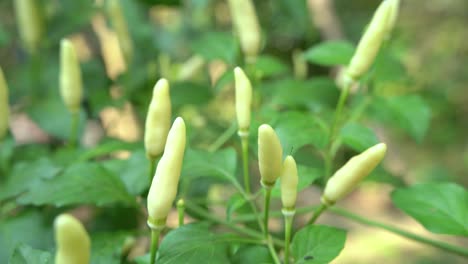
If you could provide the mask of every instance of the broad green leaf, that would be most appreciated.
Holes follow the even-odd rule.
[[[226,207],[226,217],[227,221],[230,221],[234,213],[242,208],[245,208],[248,202],[240,193],[235,193],[237,194],[232,195],[228,201]]]
[[[201,105],[209,102],[209,100],[214,96],[208,84],[202,85],[190,82],[180,82],[178,83],[171,83],[171,102],[174,108],[178,108],[187,105]]]
[[[35,249],[25,244],[21,244],[16,247],[8,263],[11,264],[52,264],[54,263],[52,254],[49,252]]]
[[[94,147],[89,149],[83,153],[82,153],[78,159],[80,161],[86,161],[95,158],[110,154],[117,151],[124,150],[133,150],[141,146],[138,144],[131,142],[127,142],[116,139],[108,139]]]
[[[321,177],[322,173],[321,169],[311,167],[298,164],[297,166],[298,170],[298,192],[299,192],[305,189],[311,185],[314,181]],[[276,197],[280,197],[281,195],[281,184],[279,179],[272,190],[272,196]]]
[[[16,143],[15,142],[13,138],[9,137],[2,139],[0,139],[0,173],[4,171],[4,175],[0,175],[0,181],[4,177],[7,171],[11,165],[10,163],[13,155]]]
[[[0,220],[0,263],[8,263],[8,260],[13,253],[16,246],[23,243],[40,250],[50,250],[53,246],[53,237],[52,222],[47,219],[43,214],[43,213],[37,210],[29,210],[31,211],[21,212],[13,218],[4,218]]]
[[[391,195],[393,203],[399,208],[422,224],[425,228],[434,233],[468,236],[468,191],[461,186],[451,183],[425,183],[416,185],[406,188],[396,189]]]
[[[274,76],[280,75],[288,72],[289,70],[287,65],[277,58],[272,56],[267,55],[263,55],[258,57],[255,63],[255,72],[261,76],[261,78],[269,77]]]
[[[295,112],[286,112],[280,115],[274,126],[274,128],[281,142],[285,155],[294,153],[304,146],[311,144],[318,148],[322,148],[326,146],[327,135],[325,130],[321,123],[311,113]]]
[[[130,158],[123,160],[117,159],[106,161],[102,164],[105,168],[112,172],[119,177],[125,185],[129,193],[133,195],[138,195],[147,190],[150,184],[149,162],[143,149],[132,153]]]
[[[127,191],[123,183],[115,174],[95,163],[78,163],[69,168],[61,174],[51,179],[45,179],[32,186],[29,191],[18,198],[18,202],[22,204],[63,206],[81,204],[92,204],[98,206],[105,206],[113,204],[134,205],[134,199]]]
[[[91,247],[91,263],[96,264],[121,264],[122,251],[124,246],[126,242],[133,239],[128,233],[124,232],[117,232],[113,233],[99,233],[92,236]]]
[[[236,55],[238,51],[237,43],[232,35],[228,33],[224,32],[208,32],[192,42],[191,45],[193,51],[208,60],[220,59],[230,64],[234,62]]]
[[[341,129],[340,134],[341,139],[345,145],[349,146],[349,147],[358,152],[361,152],[374,145],[378,143],[379,141],[376,136],[374,132],[370,129],[360,124],[352,122],[353,123],[348,123]]]
[[[387,50],[383,49],[379,54],[374,65],[372,72],[372,76],[376,81],[381,82],[390,82],[401,81],[408,77],[405,69],[400,59],[396,58],[393,54],[390,54]]]
[[[405,181],[401,178],[391,173],[383,168],[380,164],[377,168],[373,170],[369,176],[364,179],[367,181],[372,181],[376,182],[389,184],[395,187],[402,187],[406,186],[406,185]]]
[[[271,103],[276,105],[294,107],[305,106],[314,112],[319,112],[324,110],[334,108],[337,100],[339,91],[335,84],[331,79],[325,78],[312,78],[314,79],[304,81],[293,79],[284,79],[279,81],[269,82],[264,82],[259,88],[263,93],[272,95]]]
[[[232,264],[269,264],[274,263],[274,262],[271,256],[267,247],[265,246],[244,246],[240,248],[236,251],[236,252],[232,258]]]
[[[213,177],[226,180],[235,180],[236,163],[237,161],[236,153],[233,149],[229,148],[212,153],[204,150],[188,149],[185,154],[182,171],[182,177],[188,177],[192,178],[197,177]]]
[[[324,42],[312,47],[305,51],[304,58],[310,62],[325,66],[347,65],[351,59],[354,53],[354,47],[351,43],[344,41],[330,41],[328,42]]]
[[[33,187],[37,184],[45,179],[50,179],[56,176],[62,169],[49,159],[45,158],[41,158],[37,160],[32,162],[24,162],[16,163],[11,172],[6,182],[0,185],[0,200],[8,199],[18,195],[28,190]]]
[[[346,238],[346,231],[344,230],[333,227],[321,225],[309,225],[297,232],[294,237],[292,243],[292,254],[298,264],[303,263],[310,263],[317,264],[328,263],[338,256],[341,251],[344,247]]]
[[[210,232],[206,227],[199,224],[188,224],[173,230],[166,235],[159,248],[159,255],[156,263],[165,264],[177,264],[181,263],[192,264],[208,263],[213,264],[222,264],[229,263],[229,259],[227,255],[227,246],[232,240],[233,235],[225,234],[215,234]]]

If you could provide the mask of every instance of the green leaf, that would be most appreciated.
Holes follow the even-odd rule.
[[[96,264],[121,264],[122,251],[127,241],[131,241],[133,239],[128,232],[116,232],[114,233],[102,233],[96,234],[92,236],[91,249],[91,263]]]
[[[52,254],[49,252],[35,249],[25,244],[19,244],[14,251],[9,261],[9,264],[33,264],[31,263],[38,264],[52,264],[54,263]]]
[[[358,152],[361,152],[374,145],[380,142],[379,141],[373,130],[370,129],[362,125],[357,123],[352,122],[348,123],[341,129],[340,134],[341,139],[345,145],[349,146],[349,147]]]
[[[80,161],[85,161],[103,156],[111,154],[118,151],[125,150],[133,150],[140,147],[140,145],[132,142],[128,142],[116,139],[112,139],[110,138],[102,142],[98,145],[82,153],[78,159]]]
[[[230,221],[234,212],[235,212],[242,209],[246,209],[250,212],[251,212],[250,207],[246,206],[248,202],[240,193],[235,193],[235,194],[231,196],[227,203],[226,208],[226,217],[227,221]]]
[[[297,166],[298,170],[298,192],[300,192],[308,187],[316,180],[322,176],[322,170],[317,168],[302,165],[298,164]],[[276,183],[273,189],[272,190],[272,196],[275,197],[280,197],[281,195],[281,185],[280,181],[276,181]]]
[[[281,114],[274,126],[276,132],[280,140],[284,150],[285,155],[288,154],[292,154],[296,152],[302,147],[306,145],[311,144],[318,148],[324,148],[327,140],[327,135],[325,129],[319,121],[312,114],[308,113],[290,111]]]
[[[62,168],[58,166],[53,162],[46,158],[39,158],[41,159],[31,162],[24,162],[16,163],[7,180],[4,184],[0,185],[0,200],[8,199],[18,195],[28,190],[33,187],[40,182],[45,179],[50,179],[54,177],[61,172]]]
[[[28,210],[30,211],[18,213],[14,218],[4,219],[0,219],[0,263],[7,263],[15,248],[19,244],[23,243],[40,250],[50,250],[53,246],[53,237],[52,222],[46,219],[43,215],[43,213],[37,210]],[[29,263],[35,263],[34,261]]]
[[[18,202],[22,204],[63,206],[81,204],[91,204],[99,206],[105,206],[113,204],[134,205],[134,199],[127,191],[121,180],[113,173],[99,165],[94,163],[79,163],[72,166],[60,175],[50,179],[45,179],[36,184],[26,193],[18,198]]]
[[[365,181],[372,181],[376,182],[389,184],[395,187],[402,187],[406,186],[406,184],[404,180],[397,176],[391,173],[383,168],[380,164],[377,168],[373,170],[369,176],[365,178]]]
[[[171,102],[174,108],[178,108],[187,105],[201,105],[209,102],[213,95],[209,85],[202,85],[194,83],[188,82],[181,82],[177,83],[171,83]]]
[[[354,53],[355,48],[350,42],[342,41],[327,41],[329,42],[324,42],[312,47],[305,51],[304,58],[310,62],[318,64],[324,66],[347,65],[351,59]]]
[[[220,59],[230,64],[234,63],[235,58],[238,51],[237,43],[231,34],[224,32],[208,32],[203,35],[199,38],[193,41],[191,44],[193,51],[208,60]]]
[[[206,227],[199,224],[189,224],[178,228],[170,232],[166,235],[159,248],[159,255],[156,263],[165,264],[177,264],[181,263],[192,264],[208,263],[213,264],[218,264],[230,263],[227,254],[227,244],[232,241],[232,235],[226,234],[220,235],[211,233]]]
[[[232,264],[270,264],[274,262],[271,256],[267,247],[263,246],[244,246],[240,248],[236,251],[236,252],[232,258]]]
[[[150,184],[149,173],[149,161],[147,158],[144,150],[140,150],[132,153],[131,157],[124,160],[116,159],[107,161],[102,164],[108,170],[119,176],[129,193],[133,195],[137,195],[141,194],[146,190],[147,190]]]
[[[190,178],[199,177],[213,177],[226,180],[235,180],[236,162],[237,162],[235,149],[228,148],[212,153],[204,150],[188,149],[185,154],[181,176]]]
[[[441,234],[446,234],[468,236],[468,191],[461,186],[451,183],[427,183],[423,184],[419,184],[406,188],[398,189],[393,192],[391,196],[394,204],[406,213],[414,218],[422,224],[425,228],[434,233]]]
[[[314,225],[310,226],[307,226],[295,234],[292,243],[292,254],[295,258],[297,264],[304,263],[310,263],[317,264],[328,263],[338,256],[340,252],[344,247],[346,236],[346,231],[341,229],[322,225]]]
[[[255,63],[255,70],[262,78],[280,75],[288,72],[289,70],[288,66],[280,60],[278,58],[271,56],[267,55],[263,55],[258,57]]]

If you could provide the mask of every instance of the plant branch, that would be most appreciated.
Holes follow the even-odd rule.
[[[308,221],[307,225],[310,225],[315,223],[315,222],[318,218],[328,207],[328,206],[322,203],[315,211],[313,215],[309,221]]]
[[[235,133],[237,128],[236,122],[233,122],[230,127],[225,130],[208,148],[209,153],[210,152],[214,152],[221,148]]]
[[[150,260],[150,264],[155,264],[156,262],[156,254],[159,246],[159,242],[160,232],[162,230],[156,229],[152,229],[151,232],[151,241]]]

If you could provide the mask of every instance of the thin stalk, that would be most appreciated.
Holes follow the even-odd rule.
[[[270,254],[273,259],[274,263],[277,264],[281,264],[281,262],[275,250],[271,236],[270,237],[267,233],[267,243]]]
[[[257,217],[253,214],[248,214],[244,215],[241,215],[231,220],[231,222],[245,222],[254,220]],[[315,210],[320,206],[306,206],[308,207],[304,207],[296,208],[296,214],[305,214]],[[282,211],[275,210],[277,211],[270,211],[270,217],[281,217],[283,216]]]
[[[269,233],[268,230],[269,215],[269,211],[271,196],[271,188],[263,188],[265,189],[264,214],[264,223],[263,221],[264,227],[264,232],[265,238],[267,238]]]
[[[157,229],[152,229],[151,232],[151,241],[150,260],[150,264],[155,264],[156,262],[156,254],[158,250],[159,244],[159,239],[161,230]]]
[[[258,239],[264,241],[265,238],[263,234],[259,232],[245,227],[239,226],[235,224],[221,219],[214,216],[214,215],[200,207],[190,202],[186,201],[186,207],[202,217],[207,220],[227,227],[232,230],[250,237]],[[284,242],[276,238],[272,238],[273,244],[282,247],[284,246]]]
[[[284,264],[289,264],[290,256],[290,244],[292,232],[292,226],[294,215],[294,213],[290,213],[286,211],[286,213],[283,213],[284,217],[285,225],[285,237],[284,260]]]
[[[371,220],[347,211],[340,208],[332,207],[328,210],[333,213],[349,219],[359,223],[383,229],[387,231],[421,243],[432,246],[439,249],[467,258],[468,258],[468,249],[464,248],[444,242],[423,237],[418,235],[401,229],[397,227]]]
[[[223,132],[208,148],[208,149],[210,152],[214,152],[218,150],[220,148],[235,134],[237,127],[236,122],[233,122],[230,127]]]
[[[179,199],[179,201],[177,203],[178,219],[178,223],[179,227],[184,225],[185,213],[185,203],[183,199]]]
[[[310,225],[315,223],[315,222],[318,218],[328,207],[328,206],[322,203],[315,211],[313,215],[309,221],[308,221],[307,225]]]
[[[80,115],[80,112],[78,111],[72,113],[71,122],[70,132],[69,145],[74,148],[77,144],[78,140],[78,127]]]
[[[244,187],[247,194],[249,195],[251,194],[250,183],[249,166],[248,162],[249,158],[248,144],[248,135],[244,136],[241,136],[242,153],[243,161],[243,169],[244,183]]]
[[[151,186],[155,171],[156,167],[156,160],[157,160],[156,158],[152,158],[148,157],[149,167],[149,186]]]
[[[259,227],[262,231],[264,230],[264,226],[262,225],[262,221],[261,219],[255,203],[252,201],[251,196],[247,194],[239,183],[239,182],[234,179],[234,180],[231,181],[233,185],[239,192],[248,203],[254,214],[257,220]]]

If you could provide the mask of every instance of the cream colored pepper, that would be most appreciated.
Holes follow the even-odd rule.
[[[324,204],[331,205],[341,199],[353,190],[356,185],[364,178],[370,174],[373,169],[379,164],[384,157],[387,149],[386,144],[380,143],[353,157],[331,177],[327,183],[322,197],[322,201]]]
[[[282,149],[281,144],[274,130],[268,124],[262,124],[258,129],[258,150],[259,166],[261,177],[261,182],[264,186],[271,187],[274,185],[282,170]]]
[[[296,203],[297,194],[298,176],[298,172],[296,163],[293,157],[289,155],[284,161],[281,176],[281,198],[283,206],[283,209],[288,210],[294,210]]]
[[[171,105],[169,89],[169,82],[165,79],[160,79],[156,84],[153,90],[153,96],[148,111],[145,124],[145,134],[144,138],[146,153],[150,159],[155,159],[162,154],[171,124]]]
[[[44,29],[44,25],[41,13],[38,5],[41,1],[33,0],[14,0],[16,15],[17,25],[19,26],[19,30],[20,36],[27,51],[32,54],[36,52],[40,43],[43,33]]]
[[[247,61],[254,61],[259,53],[261,46],[261,32],[257,16],[255,10],[254,6],[251,0],[228,0],[229,5],[231,13],[231,18],[237,33],[238,33],[241,48],[244,53]]]
[[[382,44],[388,33],[388,26],[393,10],[394,0],[384,0],[377,9],[367,29],[361,39],[351,60],[347,69],[347,75],[354,79],[358,79],[367,72],[373,63]]]
[[[63,100],[70,112],[75,113],[79,111],[81,103],[83,90],[81,71],[79,62],[75,48],[73,44],[70,40],[66,39],[61,39],[60,60],[60,75],[59,79],[60,83],[60,92]]]
[[[252,86],[250,81],[241,68],[237,67],[234,69],[235,83],[236,107],[236,112],[239,130],[241,132],[248,133],[250,125],[251,119],[252,92]]]
[[[6,134],[8,130],[9,124],[9,112],[8,87],[5,79],[3,73],[1,66],[0,69],[0,140],[5,137]]]
[[[163,155],[158,164],[148,195],[147,203],[148,211],[148,223],[150,227],[164,225],[167,216],[172,206],[172,204],[176,196],[182,165],[186,142],[186,129],[184,121],[180,116],[174,122],[169,132]]]
[[[72,216],[68,214],[61,214],[54,220],[55,237],[57,249],[55,257],[55,264],[85,264],[90,263],[90,248],[91,244],[89,236],[82,224]]]
[[[120,2],[120,0],[108,0],[107,6],[107,10],[113,27],[116,33],[122,53],[124,56],[127,66],[130,65],[133,58],[133,44],[129,32],[128,28]]]

